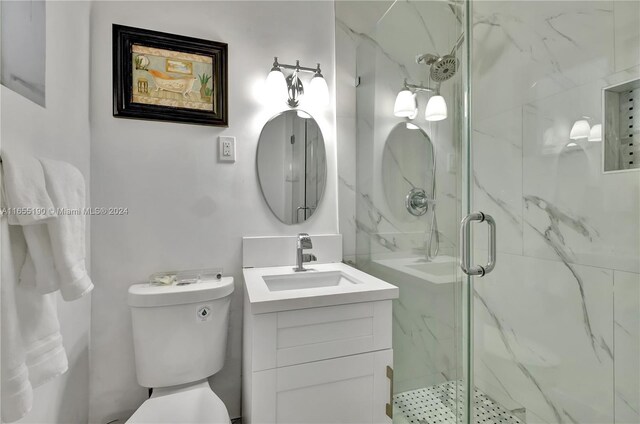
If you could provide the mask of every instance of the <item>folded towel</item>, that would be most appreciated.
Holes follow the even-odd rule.
[[[76,213],[72,214],[63,214],[46,222],[56,270],[59,278],[59,287],[64,300],[70,301],[81,297],[90,292],[94,286],[87,272],[85,264],[86,251],[85,246],[85,217],[83,213]],[[69,163],[48,159],[39,159],[43,169],[47,192],[52,202],[56,208],[63,208],[78,211],[85,207],[85,186],[84,179],[80,171]],[[31,252],[31,244],[28,248]],[[36,274],[39,271],[36,266]]]
[[[28,252],[19,277],[21,281],[34,281],[36,290],[41,294],[46,294],[54,292],[58,290],[60,286],[59,276],[54,263],[54,256],[47,225],[45,224],[38,224],[36,225],[24,225],[22,229],[28,248]]]
[[[25,213],[8,215],[9,225],[23,225],[24,236],[27,241],[30,256],[20,274],[20,279],[35,280],[38,291],[43,294],[50,293],[59,289],[58,275],[55,269],[53,253],[46,223],[56,217],[51,199],[47,191],[43,168],[39,161],[31,156],[15,155],[3,151],[3,194],[8,208],[24,209]]]
[[[33,398],[33,389],[66,371],[68,367],[67,357],[63,347],[57,316],[55,295],[42,295],[36,290],[35,281],[18,281],[15,270],[19,268],[26,258],[27,247],[20,227],[14,226],[8,227],[6,219],[1,219],[2,277],[0,285],[1,295],[1,311],[2,341],[1,350],[2,422],[12,422],[18,420],[31,410]]]
[[[0,369],[1,385],[1,409],[3,422],[12,422],[19,419],[31,410],[32,404],[32,387],[29,380],[25,354],[21,336],[15,293],[18,283],[17,276],[15,271],[21,264],[15,262],[13,257],[9,238],[7,220],[3,218],[0,231],[2,256],[0,292],[1,303],[0,307],[1,315],[0,320],[1,324],[2,338],[0,359],[1,365]]]
[[[51,213],[53,204],[47,192],[43,169],[39,161],[35,157],[8,153],[3,150],[3,172],[4,194],[7,202],[6,206],[12,208],[36,208],[41,209],[46,213],[32,214],[9,214],[9,225],[29,225],[36,224],[56,216],[55,212]]]

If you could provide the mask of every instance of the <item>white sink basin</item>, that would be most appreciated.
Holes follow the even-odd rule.
[[[297,290],[310,289],[340,286],[355,284],[361,284],[349,278],[343,273],[339,271],[317,272],[309,271],[292,274],[263,276],[262,278],[270,291]]]
[[[398,297],[398,289],[394,286],[363,272],[342,263],[328,263],[326,264],[313,264],[313,269],[303,272],[294,272],[291,266],[254,268],[247,268],[243,270],[245,285],[251,313],[257,314],[289,310],[392,299]]]

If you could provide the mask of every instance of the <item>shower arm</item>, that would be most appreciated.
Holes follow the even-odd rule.
[[[426,53],[416,57],[416,63],[420,64],[423,63],[428,66],[429,66],[436,62],[436,61],[441,58],[437,55],[430,53]],[[464,33],[461,33],[456,42],[451,50],[450,55],[455,57],[456,52],[461,46],[464,39]]]
[[[464,33],[461,33],[452,49],[450,54],[451,56],[455,56],[455,54],[462,44],[462,43],[464,39]]]
[[[415,84],[408,83],[405,78],[404,84],[404,88],[415,92],[439,92],[439,85],[438,83],[438,87],[434,88],[426,86]]]

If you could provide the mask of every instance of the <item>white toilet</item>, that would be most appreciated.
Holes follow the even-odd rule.
[[[137,284],[130,287],[128,301],[131,308],[137,380],[141,386],[153,388],[152,396],[140,406],[127,422],[131,424],[146,423],[195,423],[230,424],[227,408],[209,386],[207,378],[220,370],[224,366],[231,295],[234,289],[233,277],[225,277],[220,280],[203,282],[187,285],[175,285],[163,286],[147,284]]]

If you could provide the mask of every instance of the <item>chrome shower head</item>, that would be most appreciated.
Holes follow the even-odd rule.
[[[430,73],[431,79],[437,82],[442,82],[447,80],[453,77],[457,71],[458,65],[458,60],[454,56],[450,55],[446,55],[442,57],[439,57],[436,61],[432,63],[430,69]]]
[[[464,34],[461,34],[453,47],[451,53],[443,56],[439,56],[431,53],[424,54],[416,57],[416,63],[422,63],[430,67],[430,76],[432,80],[439,83],[448,80],[454,76],[458,68],[458,61],[455,55],[457,50],[461,45],[464,39]]]

